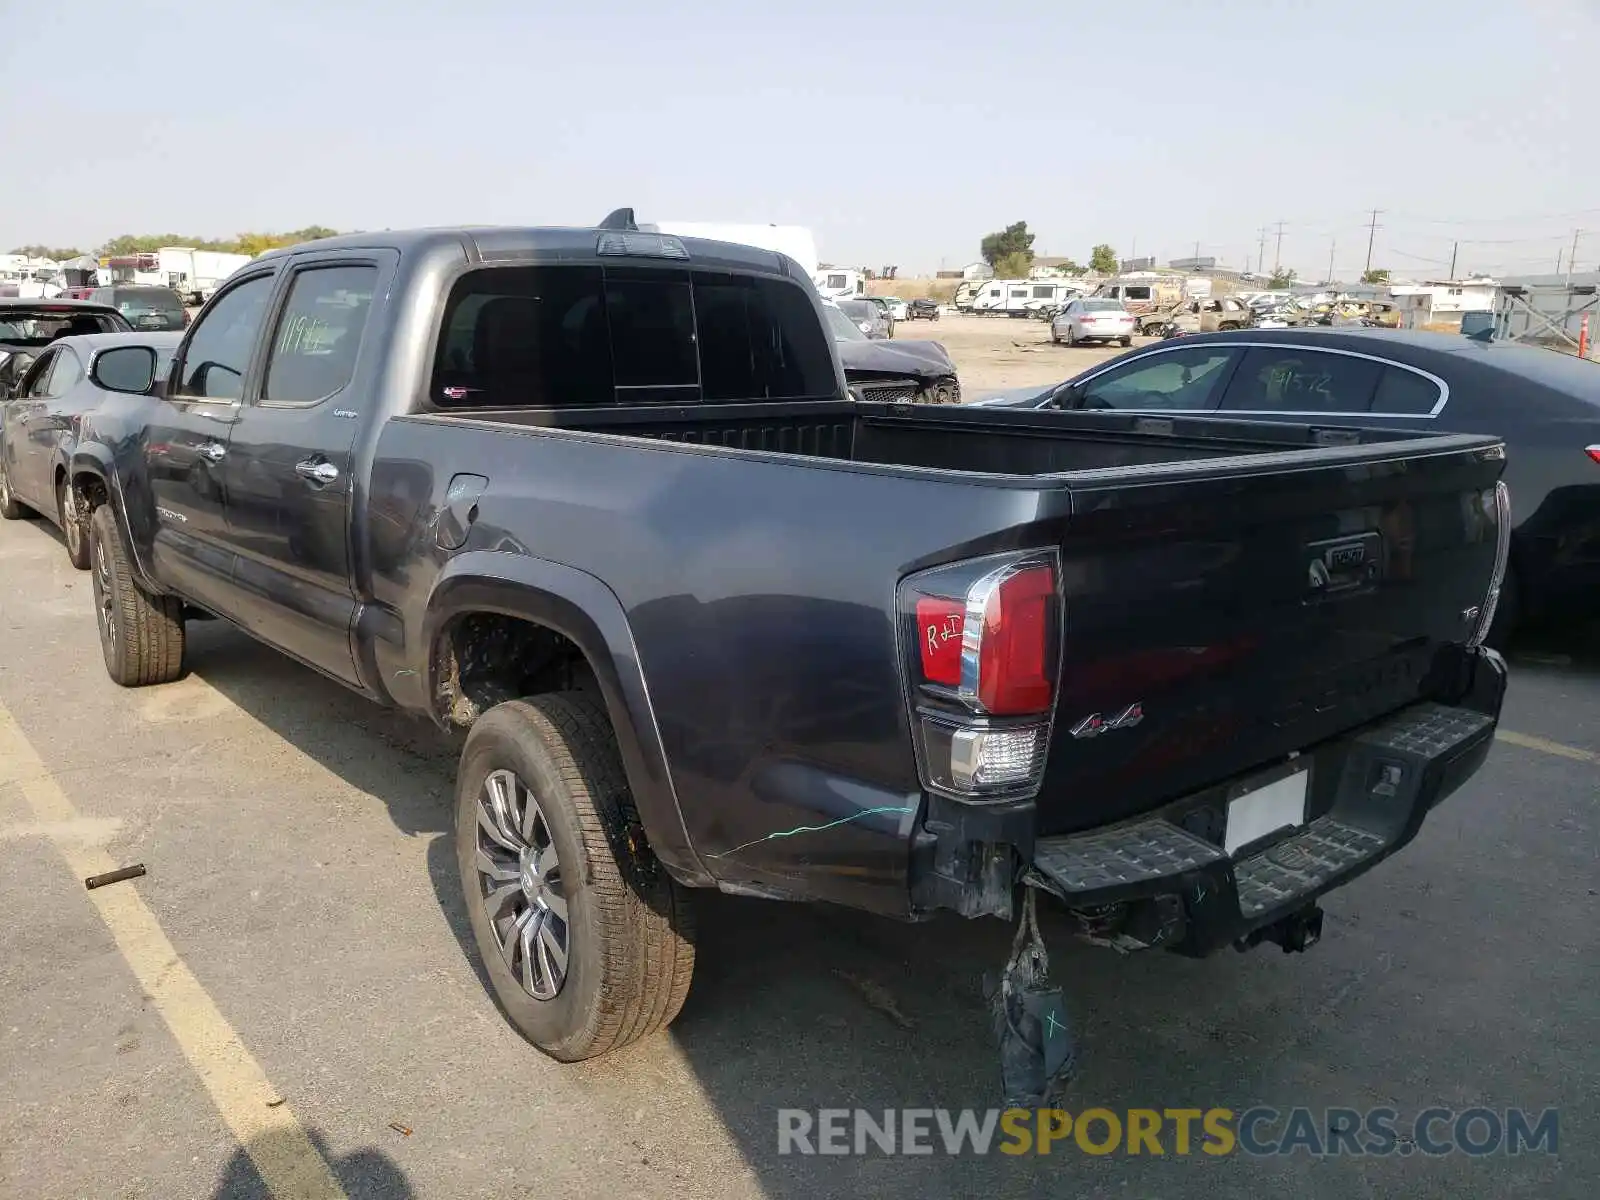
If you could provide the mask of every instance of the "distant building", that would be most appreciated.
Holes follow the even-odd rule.
[[[1169,261],[1168,266],[1173,269],[1183,271],[1207,271],[1215,269],[1217,265],[1217,258],[1213,257],[1198,257],[1182,258]]]
[[[994,270],[988,263],[981,261],[966,265],[959,273],[961,278],[970,282],[985,281],[994,278]]]
[[[1034,259],[1030,272],[1030,278],[1041,279],[1068,277],[1073,274],[1068,268],[1076,265],[1070,257],[1041,256]]]
[[[1426,324],[1459,322],[1462,313],[1470,311],[1493,310],[1496,306],[1499,288],[1498,282],[1485,276],[1462,280],[1427,281],[1420,283],[1391,283],[1388,289],[1401,313],[1402,323],[1409,327],[1419,327]]]

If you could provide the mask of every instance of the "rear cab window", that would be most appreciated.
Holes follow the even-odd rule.
[[[440,408],[586,408],[621,405],[835,398],[838,390],[830,344],[808,293],[791,281],[763,276],[651,267],[560,266],[492,267],[471,271],[455,284],[447,303],[429,396]]]

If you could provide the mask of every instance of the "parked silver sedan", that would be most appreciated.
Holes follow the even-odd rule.
[[[1081,298],[1070,301],[1053,318],[1051,324],[1052,342],[1071,346],[1093,341],[1108,342],[1115,341],[1126,347],[1131,345],[1136,328],[1136,318],[1125,309],[1119,301],[1110,299]]]

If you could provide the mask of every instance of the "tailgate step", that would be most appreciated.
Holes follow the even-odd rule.
[[[1255,856],[1235,863],[1235,872],[1239,909],[1247,919],[1288,903],[1384,850],[1388,843],[1383,837],[1325,816],[1315,820],[1297,834],[1276,843]]]
[[[1035,847],[1034,866],[1066,893],[1090,892],[1169,877],[1224,859],[1222,849],[1189,833],[1166,820],[1151,820],[1123,826],[1088,835],[1039,839]]]
[[[1361,734],[1358,740],[1368,746],[1414,754],[1426,759],[1438,757],[1494,723],[1490,717],[1475,711],[1427,702],[1418,704],[1375,728]]]

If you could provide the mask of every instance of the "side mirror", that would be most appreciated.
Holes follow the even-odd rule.
[[[98,357],[91,372],[92,382],[105,390],[120,393],[142,395],[149,393],[155,380],[157,356],[152,347],[134,345],[116,347],[103,351]]]
[[[1068,382],[1058,386],[1052,394],[1050,404],[1055,407],[1063,409],[1075,409],[1082,406],[1084,397],[1084,391],[1081,385]]]

